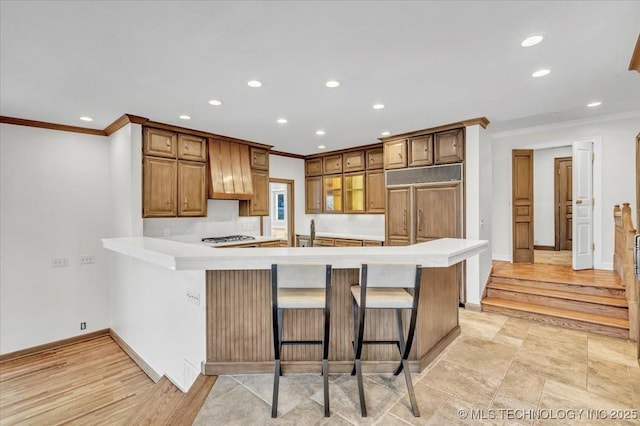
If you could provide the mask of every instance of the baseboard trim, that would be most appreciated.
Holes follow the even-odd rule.
[[[423,371],[428,365],[432,363],[434,359],[448,347],[461,333],[461,329],[459,325],[457,325],[430,349],[426,354],[422,356],[419,362],[419,372]],[[411,371],[414,372],[413,368]]]
[[[492,256],[492,260],[499,261],[511,262],[512,261],[512,257],[511,255],[497,254],[493,253]]]
[[[469,303],[465,304],[465,310],[467,310],[475,312],[481,312],[482,310],[481,306],[480,304],[476,304]]]
[[[551,251],[555,251],[555,246],[539,245],[534,245],[534,250],[540,250]]]
[[[44,344],[0,355],[0,363],[32,355],[46,351],[71,345],[109,335],[111,329],[102,329],[96,331]]]
[[[113,329],[109,329],[108,333],[111,337],[120,347],[139,367],[141,369],[152,379],[155,384],[161,379],[162,375],[156,372],[142,357],[138,355],[136,351],[127,344]]]

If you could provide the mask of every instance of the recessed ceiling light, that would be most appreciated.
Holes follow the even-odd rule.
[[[521,42],[521,46],[524,47],[530,47],[536,45],[542,41],[543,37],[539,35],[535,35],[527,38]]]
[[[587,103],[587,107],[596,107],[601,105],[603,103],[599,101],[595,101],[597,102],[592,102],[588,104]]]
[[[380,134],[383,136],[388,136],[392,133],[389,131],[384,131]]]
[[[186,115],[180,115],[179,118],[185,120],[190,120],[191,118],[190,116]]]
[[[252,80],[247,83],[249,87],[256,88],[263,86],[261,85],[263,84],[259,81],[255,80]]]
[[[551,72],[550,71],[549,69],[540,69],[532,74],[532,77],[539,78],[537,77],[542,77],[547,75]]]
[[[222,105],[222,102],[218,100],[214,99],[213,99],[209,101],[209,104],[214,106],[218,106]]]
[[[318,130],[314,133],[317,135],[325,135],[325,131],[323,130]]]
[[[287,119],[283,118],[279,118],[278,120],[277,118],[277,123],[282,124],[286,124],[288,122]]]
[[[373,107],[373,109],[379,110],[384,108],[385,106],[382,104],[374,104]]]
[[[324,145],[318,145],[318,149],[324,149],[327,147]]]
[[[341,83],[335,80],[330,80],[325,83],[326,87],[331,88],[335,88],[339,86],[340,84]]]
[[[80,120],[89,122],[94,120],[93,119],[93,118],[87,116],[78,117],[80,118]]]

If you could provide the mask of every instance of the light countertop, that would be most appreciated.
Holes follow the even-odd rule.
[[[448,267],[487,249],[488,241],[446,238],[408,246],[354,247],[294,247],[226,249],[209,247],[199,243],[189,243],[149,237],[102,238],[103,246],[112,251],[173,270],[246,270],[269,269],[271,264],[280,263],[327,263],[336,268],[359,268],[360,264],[370,262],[404,262],[420,264],[425,267]]]

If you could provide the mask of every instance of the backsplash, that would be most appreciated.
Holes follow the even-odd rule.
[[[260,236],[260,217],[239,217],[239,200],[208,200],[207,208],[208,216],[193,218],[151,218],[143,219],[143,236],[173,239],[175,237],[186,236],[207,237],[240,234],[254,236]]]
[[[328,233],[362,235],[367,235],[384,238],[385,232],[385,214],[317,214],[315,215],[305,215],[305,221],[302,228],[307,230],[306,233],[308,233],[311,218],[315,220],[316,232],[323,233]],[[296,229],[301,229],[298,225]]]

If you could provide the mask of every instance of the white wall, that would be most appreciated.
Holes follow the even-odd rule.
[[[602,199],[595,199],[595,216],[602,218],[594,227],[596,246],[594,262],[596,269],[611,269],[613,253],[613,225],[612,212],[614,204],[630,201],[632,209],[635,208],[635,137],[640,131],[640,110],[636,112],[601,118],[597,121],[565,123],[559,125],[505,132],[492,135],[493,145],[492,163],[493,167],[493,258],[500,260],[511,260],[511,150],[515,149],[539,147],[543,144],[559,145],[568,144],[577,139],[590,138],[599,141],[601,158],[596,158],[594,173],[600,173],[600,181],[594,181],[594,190],[602,192]],[[600,172],[596,171],[599,162],[601,166]]]
[[[491,270],[491,255],[492,205],[491,201],[492,175],[491,161],[492,147],[488,132],[479,125],[466,127],[465,138],[465,174],[464,178],[465,188],[465,234],[466,238],[489,241],[489,246],[486,251],[466,261],[466,304],[480,305],[481,298]]]
[[[554,192],[555,172],[554,168],[555,164],[554,159],[562,157],[572,157],[572,152],[571,146],[564,147],[539,149],[534,150],[534,245],[555,246],[555,196]]]
[[[275,155],[270,155],[269,177],[274,178],[294,180],[294,209],[295,233],[308,233],[309,224],[305,217],[305,179],[304,160],[300,159]]]
[[[1,236],[0,275],[0,353],[6,353],[43,344],[109,327],[108,276],[109,269],[107,251],[102,248],[100,238],[112,234],[110,200],[109,144],[106,137],[4,124],[0,124],[0,232]],[[69,267],[52,268],[53,257],[68,257]],[[95,264],[80,265],[80,255],[95,255]],[[85,331],[80,331],[80,322],[88,323]]]

